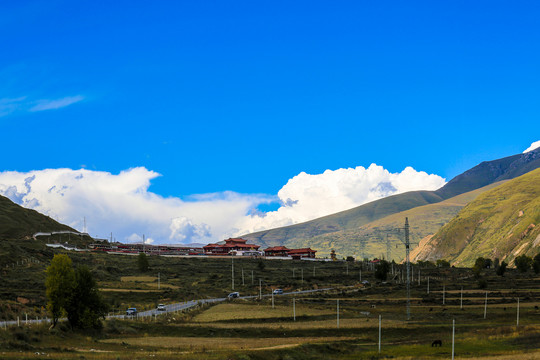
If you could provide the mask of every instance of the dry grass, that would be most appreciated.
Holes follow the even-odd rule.
[[[123,276],[119,279],[123,282],[151,282],[156,281],[159,279],[157,277],[151,276]]]
[[[251,323],[212,323],[212,327],[223,329],[251,329],[280,329],[295,330],[322,329],[337,328],[337,319],[327,320],[305,321],[298,321],[294,322],[291,317],[290,321],[285,322]],[[374,328],[378,323],[378,319],[372,318],[358,318],[356,319],[340,319],[340,329]],[[389,320],[385,320],[384,323],[387,328],[403,325],[404,321]],[[204,324],[192,324],[184,324],[185,326],[202,327],[207,326]]]
[[[160,290],[146,289],[147,290],[141,289],[127,289],[121,288],[123,289],[117,288],[100,288],[100,291],[105,292],[137,292],[141,293],[156,292],[161,292]]]
[[[355,339],[351,337],[327,337],[323,338],[315,337],[293,337],[271,338],[242,338],[200,337],[140,337],[136,338],[123,338],[103,340],[106,343],[118,343],[116,344],[126,343],[133,346],[138,346],[168,348],[176,348],[189,351],[212,350],[227,350],[231,349],[248,350],[253,350],[277,348],[288,346],[295,346],[307,343],[314,343],[329,342]]]
[[[202,313],[195,317],[193,321],[203,323],[222,321],[232,321],[256,319],[283,318],[293,318],[293,309],[292,305],[288,306],[276,306],[273,310],[271,306],[263,305],[256,305],[231,303],[217,305]],[[296,314],[297,318],[303,316],[309,316],[330,315],[334,312],[328,309],[319,309],[296,303]]]

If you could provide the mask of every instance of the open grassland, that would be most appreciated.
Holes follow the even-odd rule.
[[[321,358],[344,359],[447,359],[451,357],[452,321],[455,320],[455,347],[456,359],[540,359],[540,319],[539,278],[510,272],[506,278],[496,277],[488,271],[482,275],[489,289],[479,289],[475,279],[465,276],[468,270],[448,269],[437,275],[433,272],[428,295],[426,279],[412,285],[411,321],[406,321],[404,284],[391,281],[387,284],[375,283],[371,286],[342,286],[329,292],[293,296],[285,295],[275,296],[273,307],[271,297],[233,300],[211,306],[205,305],[188,312],[170,313],[151,320],[109,320],[105,322],[103,331],[92,333],[71,332],[64,323],[50,332],[44,326],[30,326],[0,331],[0,358],[101,359],[309,359]],[[378,349],[379,315],[381,316],[381,354]],[[520,319],[517,327],[517,298],[520,298]],[[431,347],[433,340],[442,340],[442,347]],[[485,295],[488,291],[488,303],[485,309]],[[462,285],[464,289],[462,303],[461,292]]]
[[[102,331],[88,332],[72,331],[64,322],[51,331],[47,325],[32,325],[0,329],[0,358],[99,359],[312,359],[320,358],[349,359],[393,358],[398,359],[448,359],[451,351],[452,320],[456,321],[456,358],[471,358],[484,357],[521,359],[540,358],[540,309],[540,278],[532,273],[521,274],[510,268],[503,278],[495,275],[492,269],[484,270],[479,279],[474,278],[470,269],[414,267],[414,277],[411,286],[411,321],[405,317],[406,287],[399,272],[403,267],[394,263],[393,272],[385,283],[376,281],[370,264],[354,262],[319,262],[266,260],[234,258],[235,291],[243,295],[269,295],[275,287],[288,291],[330,287],[334,290],[300,295],[276,295],[272,307],[272,297],[232,300],[210,306],[204,305],[183,313],[179,312],[141,320],[106,320]],[[159,303],[169,304],[190,300],[225,296],[232,291],[232,260],[208,258],[172,258],[150,257],[150,271],[145,273],[138,271],[135,257],[87,253],[69,253],[76,265],[87,264],[91,267],[113,312],[123,314],[127,307],[136,306],[139,310],[152,309]],[[43,284],[46,261],[25,263],[14,267],[0,267],[3,281],[0,285],[0,318],[8,320],[46,316]],[[377,353],[379,314],[382,319],[381,354]],[[432,340],[442,340],[443,347],[431,347]],[[520,322],[516,327],[518,297],[520,301]],[[52,251],[45,249],[43,258],[52,257]],[[486,292],[489,298],[484,320]],[[360,279],[370,281],[367,286],[360,284]],[[161,289],[156,289],[159,272]],[[427,293],[428,276],[431,290]]]

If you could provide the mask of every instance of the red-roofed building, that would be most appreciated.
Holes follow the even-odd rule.
[[[288,251],[288,255],[292,257],[293,259],[308,258],[315,258],[315,255],[316,251],[309,248],[304,248],[302,249],[291,249]]]
[[[259,245],[251,244],[246,244],[247,240],[239,238],[230,238],[225,240],[225,244],[221,245],[217,244],[209,244],[203,247],[205,254],[212,255],[228,255],[232,251],[241,251],[258,250]]]
[[[289,251],[291,250],[283,246],[276,246],[274,247],[270,247],[264,250],[265,256],[280,256],[285,257],[289,256]]]

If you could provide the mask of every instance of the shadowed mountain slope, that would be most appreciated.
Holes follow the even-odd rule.
[[[27,238],[40,231],[59,231],[66,230],[77,231],[67,226],[62,224],[34,210],[28,209],[14,203],[4,196],[0,196],[0,239],[20,239]]]

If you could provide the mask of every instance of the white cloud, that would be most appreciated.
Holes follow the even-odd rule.
[[[192,195],[183,200],[175,197],[166,198],[149,191],[150,181],[161,175],[142,167],[128,169],[117,174],[83,169],[47,169],[23,173],[12,171],[0,172],[0,194],[8,197],[17,203],[49,215],[82,231],[84,217],[86,217],[88,232],[93,236],[108,238],[111,232],[118,241],[141,242],[143,233],[155,243],[206,243],[250,232],[298,223],[351,208],[383,197],[407,191],[423,189],[432,190],[443,186],[445,182],[443,178],[407,167],[400,173],[392,173],[373,163],[368,169],[361,167],[326,171],[322,174],[311,175],[303,172],[289,180],[276,196],[260,194],[243,194],[228,192]],[[282,203],[278,210],[265,213],[253,210],[259,205],[277,201]]]
[[[13,98],[4,98],[0,99],[0,117],[7,115],[17,110],[23,105],[26,98],[24,95],[23,97]]]
[[[85,98],[79,94],[75,96],[71,96],[53,100],[46,99],[42,100],[38,100],[36,105],[30,108],[29,111],[33,112],[40,111],[56,109],[62,108],[83,100]]]
[[[525,153],[526,153],[536,149],[540,147],[540,139],[539,141],[533,142],[530,147],[526,149],[526,150],[522,152]]]
[[[361,167],[333,170],[326,170],[323,174],[311,175],[303,172],[289,180],[287,184],[277,193],[282,205],[278,210],[267,213],[263,216],[256,214],[244,217],[240,225],[240,231],[245,233],[294,224],[345,210],[388,196],[414,190],[435,190],[445,185],[445,180],[439,176],[417,171],[410,167],[405,168],[401,173],[391,173],[380,166],[373,164],[367,168]]]

